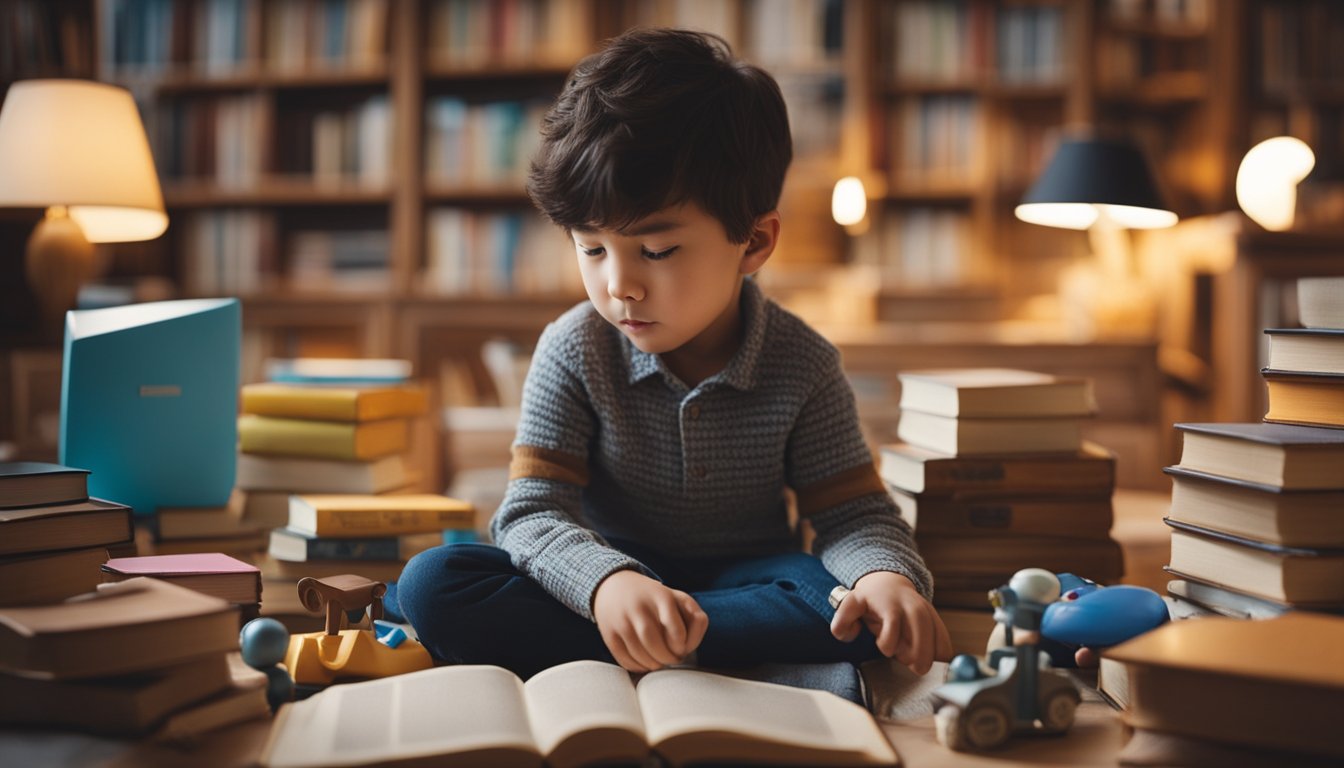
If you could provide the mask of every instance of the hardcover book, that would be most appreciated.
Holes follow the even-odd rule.
[[[1115,458],[1109,451],[1091,442],[1084,442],[1081,450],[1073,454],[978,457],[956,457],[904,443],[887,444],[880,447],[880,475],[888,483],[910,494],[949,495],[960,493],[983,492],[1072,494],[1109,493],[1115,485]]]
[[[280,710],[260,762],[268,768],[301,768],[330,765],[430,764],[444,766],[550,766],[557,768],[604,763],[643,764],[653,753],[677,766],[694,763],[850,766],[897,765],[899,759],[867,710],[829,693],[736,679],[692,669],[666,669],[649,673],[633,684],[629,673],[613,664],[580,660],[545,670],[524,683],[509,671],[493,666],[445,666],[381,680],[336,686]]]
[[[247,453],[273,454],[322,459],[369,460],[405,451],[409,440],[409,426],[405,419],[392,419],[362,423],[355,423],[277,418],[247,414],[237,418],[240,451]]]
[[[402,455],[396,454],[368,461],[330,460],[241,453],[238,457],[237,487],[249,491],[284,491],[290,493],[327,493],[378,494],[404,487],[412,482],[413,478]]]
[[[1171,535],[1170,571],[1179,576],[1185,576],[1266,598],[1299,606],[1333,609],[1344,607],[1344,550],[1323,550],[1281,546],[1234,536],[1177,522],[1168,518],[1165,522],[1174,529]]]
[[[1096,412],[1096,406],[1091,381],[1084,378],[1068,378],[1022,370],[993,368],[968,368],[903,372],[898,375],[901,385],[900,409],[954,418],[1040,417],[1047,416],[1089,416]]]
[[[352,538],[320,538],[284,528],[271,530],[268,554],[277,559],[294,562],[329,560],[342,560],[405,561],[421,552],[443,544],[442,534],[438,532],[390,537]]]
[[[941,584],[944,574],[976,575],[987,577],[990,589],[1002,585],[1018,570],[1029,567],[1041,567],[1056,573],[1068,572],[1102,583],[1117,581],[1124,572],[1121,547],[1111,539],[1074,539],[1058,537],[1025,536],[1012,538],[990,535],[966,536],[926,536],[916,534],[916,542],[928,568],[935,574],[935,580]]]
[[[265,361],[266,378],[272,382],[307,385],[354,386],[393,386],[406,383],[412,374],[411,361],[396,359],[345,358],[272,358]]]
[[[350,495],[310,495],[291,495],[289,527],[292,531],[317,537],[354,538],[435,532],[446,529],[474,527],[475,510],[471,503],[433,494],[418,494],[394,496]]]
[[[1266,368],[1262,370],[1268,392],[1269,409],[1264,419],[1269,422],[1329,427],[1344,427],[1344,374],[1305,374]]]
[[[414,387],[309,387],[272,383],[260,383],[243,386],[242,395],[242,412],[274,417],[362,422],[393,418],[421,416],[427,412],[428,400],[425,390]]]
[[[1082,445],[1081,420],[1075,417],[1011,418],[956,418],[934,415],[911,410],[902,410],[897,429],[899,440],[951,456],[966,456],[997,454],[1064,453],[1076,456]]]
[[[156,539],[164,540],[202,538],[239,535],[255,530],[256,526],[244,522],[242,518],[243,513],[244,497],[242,493],[234,492],[227,505],[211,507],[160,507],[154,518],[154,528]]]
[[[1186,577],[1170,580],[1167,585],[1168,594],[1188,601],[1219,615],[1239,619],[1258,619],[1273,618],[1294,610],[1290,604],[1240,592],[1218,585]]]
[[[889,491],[904,520],[921,535],[980,535],[1001,534],[1007,536],[1027,535],[1107,539],[1113,520],[1113,512],[1109,490],[1105,496],[1079,497],[1006,496],[998,497],[949,498],[911,495],[889,487]]]
[[[39,507],[0,509],[0,556],[32,552],[110,545],[131,540],[133,535],[131,511],[128,507],[98,499],[90,499],[73,503]]]
[[[331,560],[287,561],[268,555],[258,562],[265,583],[282,581],[288,583],[288,591],[293,591],[295,582],[306,577],[319,578],[347,574],[353,574],[375,581],[386,583],[399,581],[406,562],[399,560]],[[270,603],[272,592],[268,592],[264,603]]]
[[[1327,277],[1301,277],[1297,282],[1298,313],[1302,325],[1311,329],[1344,329],[1344,277],[1336,276]]]
[[[101,566],[106,581],[117,582],[141,576],[149,577],[165,581],[237,604],[256,603],[261,600],[260,570],[255,566],[218,552],[193,554],[159,555],[111,559]]]
[[[1311,373],[1344,374],[1344,329],[1283,328],[1279,329],[1267,329],[1263,332],[1269,337],[1268,369],[1297,373]]]
[[[165,667],[211,653],[238,649],[238,611],[225,601],[156,579],[138,578],[119,583],[101,585],[98,591],[52,605],[0,609],[0,670],[45,679],[79,679],[136,673]]]
[[[111,736],[136,736],[144,734],[170,713],[226,689],[230,683],[230,667],[225,653],[216,653],[157,670],[125,676],[75,681],[40,680],[14,675],[0,675],[0,687],[7,692],[0,699],[0,724],[13,725],[73,728]]]
[[[101,582],[100,566],[107,558],[107,550],[101,546],[39,554],[34,553],[0,558],[0,605],[35,605],[55,602],[91,591]]]
[[[1322,548],[1344,548],[1344,490],[1285,490],[1277,486],[1227,478],[1178,466],[1164,468],[1164,472],[1172,476],[1173,484],[1170,518],[1176,521],[1235,535],[1283,545]]]
[[[1344,430],[1270,423],[1179,423],[1174,426],[1183,432],[1183,446],[1180,467],[1219,476],[1288,489],[1344,490]]]
[[[87,499],[87,478],[90,471],[44,462],[0,462],[0,509],[58,504],[73,504]]]
[[[1344,710],[1344,618],[1295,611],[1282,617],[1260,621],[1242,621],[1215,617],[1169,623],[1103,652],[1103,657],[1124,663],[1128,672],[1130,705],[1124,716],[1129,725],[1225,743],[1296,751],[1344,758],[1344,743],[1337,731],[1339,713]]]

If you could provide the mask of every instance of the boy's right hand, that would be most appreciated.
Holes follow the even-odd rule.
[[[691,596],[684,592],[666,587],[659,582],[633,570],[621,570],[608,575],[599,585],[593,599],[593,613],[603,640],[616,662],[629,671],[646,672],[679,662],[698,647],[708,627],[708,617]]]

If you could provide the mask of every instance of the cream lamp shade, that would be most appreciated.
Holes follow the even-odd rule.
[[[30,236],[25,260],[28,278],[44,309],[57,320],[75,304],[80,285],[97,273],[93,244],[155,239],[166,230],[168,219],[144,127],[129,91],[97,82],[67,79],[17,81],[9,89],[0,112],[0,207],[46,208],[46,215]]]
[[[18,81],[10,87],[0,114],[0,207],[36,207],[65,206],[90,242],[121,242],[154,239],[166,231],[168,219],[144,128],[131,94],[122,88],[94,82],[68,79]]]

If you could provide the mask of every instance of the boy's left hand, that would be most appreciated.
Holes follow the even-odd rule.
[[[952,647],[947,629],[931,604],[922,597],[911,580],[895,572],[877,571],[861,577],[840,603],[831,624],[832,634],[841,641],[852,642],[865,625],[876,638],[878,648],[886,657],[893,657],[921,676],[928,672],[934,660],[951,660]]]

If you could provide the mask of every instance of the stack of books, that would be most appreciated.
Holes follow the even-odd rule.
[[[1165,470],[1173,479],[1172,507],[1166,522],[1172,527],[1169,594],[1219,613],[1240,618],[1260,618],[1278,615],[1291,609],[1344,610],[1344,516],[1338,512],[1344,504],[1344,430],[1271,423],[1228,423],[1224,424],[1176,424],[1184,439],[1180,463]]]
[[[131,510],[127,506],[87,497],[87,470],[40,462],[0,463],[0,605],[30,605],[54,602],[92,590],[101,582],[100,567],[112,553],[117,556],[135,554]]]
[[[445,530],[472,529],[476,511],[471,504],[441,495],[427,494],[389,495],[328,495],[306,494],[291,496],[288,524],[272,531],[268,553],[261,564],[268,597],[263,613],[276,617],[292,629],[310,624],[289,604],[298,581],[305,577],[319,578],[343,574],[354,574],[385,583],[398,580],[406,561],[419,552],[443,543]],[[273,590],[282,595],[273,607],[268,600]]]
[[[244,497],[242,520],[264,530],[263,551],[275,537],[270,531],[288,526],[291,494],[351,494],[365,496],[402,493],[417,480],[407,463],[412,421],[425,415],[429,407],[426,391],[399,378],[351,378],[348,371],[321,371],[314,373],[299,370],[280,375],[285,381],[247,385],[242,388],[239,424],[240,449],[236,485]],[[279,564],[273,555],[260,556],[267,599],[261,611],[287,622],[300,620],[307,615],[290,596],[299,576],[282,563],[306,561],[282,550]],[[395,562],[399,557],[379,551],[380,561]],[[365,574],[372,578],[385,576],[388,570]]]
[[[1082,422],[1096,410],[1090,381],[1009,369],[959,369],[901,373],[899,443],[880,446],[880,472],[904,519],[912,526],[919,549],[935,578],[934,603],[947,624],[957,652],[981,653],[994,626],[987,594],[1022,568],[1037,567],[1079,575],[1103,583],[1118,580],[1124,571],[1120,547],[1110,536],[1116,460],[1108,451],[1081,439]]]
[[[1264,421],[1339,428],[1344,426],[1344,317],[1330,311],[1339,300],[1327,291],[1311,291],[1311,283],[1322,282],[1339,287],[1344,281],[1336,279],[1304,279],[1299,286],[1299,301],[1304,328],[1268,329],[1268,366],[1261,370],[1268,389],[1269,409]]]
[[[287,521],[289,494],[303,492],[377,494],[393,492],[411,485],[416,479],[406,463],[412,421],[428,411],[426,391],[408,383],[360,384],[359,380],[342,377],[315,377],[310,381],[269,382],[244,386],[241,393],[240,444],[236,484],[245,496],[243,519],[271,529]]]
[[[224,601],[157,579],[138,578],[102,586],[95,592],[50,605],[0,609],[0,715],[0,725],[76,729],[120,737],[152,734],[163,740],[188,741],[211,729],[267,715],[266,676],[245,666],[238,655],[238,613]]]
[[[1171,623],[1105,651],[1103,659],[1121,667],[1127,687],[1121,692],[1128,704],[1123,717],[1135,733],[1118,756],[1121,765],[1240,766],[1338,766],[1344,758],[1344,740],[1339,738],[1337,722],[1344,705],[1344,618],[1296,613],[1265,621],[1245,622],[1218,617]],[[1103,693],[1111,678],[1102,677]]]
[[[222,553],[201,553],[197,554],[167,555],[115,558],[108,560],[102,567],[104,582],[118,582],[138,577],[148,577],[170,582],[226,601],[239,609],[240,622],[244,624],[259,615],[262,592],[259,568]]]
[[[1169,593],[1175,598],[1233,618],[1268,618],[1296,609],[1344,613],[1344,489],[1344,314],[1339,311],[1340,278],[1305,278],[1299,281],[1299,308],[1305,329],[1269,329],[1268,367],[1263,368],[1270,404],[1263,423],[1177,424],[1184,437],[1180,463],[1165,470],[1173,479],[1172,507],[1167,522],[1172,529]]]
[[[252,522],[243,519],[243,495],[235,491],[225,505],[210,507],[159,507],[154,514],[149,526],[140,528],[140,551],[145,554],[166,555],[221,552],[245,558],[265,547],[266,531]]]

